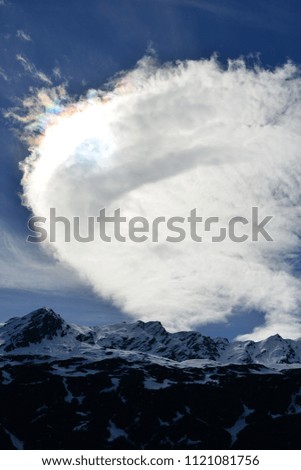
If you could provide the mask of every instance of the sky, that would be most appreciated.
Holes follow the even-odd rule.
[[[300,192],[298,183],[300,111],[298,105],[301,95],[299,66],[301,58],[299,18],[301,7],[298,1],[278,1],[126,0],[54,1],[50,2],[1,0],[0,5],[0,140],[1,144],[0,203],[0,322],[45,305],[51,307],[70,321],[82,324],[99,324],[138,320],[160,320],[169,330],[196,329],[210,335],[259,339],[278,332],[287,337],[300,336],[299,235]],[[127,216],[185,216],[195,207],[206,217],[219,215],[224,221],[233,215],[249,217],[252,206],[258,206],[260,215],[274,215],[272,225],[274,242],[242,243],[227,242],[198,244],[189,240],[177,244],[159,243],[64,243],[60,238],[53,246],[27,242],[27,221],[32,214],[47,217],[50,206],[67,217],[93,215],[104,206],[112,211],[120,207]]]

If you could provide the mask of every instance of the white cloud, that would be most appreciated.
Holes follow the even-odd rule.
[[[23,69],[27,72],[34,78],[48,85],[51,85],[52,83],[50,79],[44,72],[37,70],[36,66],[25,56],[21,54],[17,54],[16,56],[16,60],[22,65]]]
[[[26,33],[22,30],[18,30],[16,35],[17,35],[18,38],[26,42],[28,42],[32,41],[32,40],[31,36],[27,33]]]
[[[85,244],[57,242],[54,247],[55,255],[89,281],[99,295],[109,299],[132,316],[146,320],[160,320],[170,329],[177,330],[211,322],[226,321],[235,309],[259,309],[266,314],[266,324],[246,336],[257,339],[276,332],[292,337],[301,336],[300,315],[301,285],[299,277],[294,274],[291,262],[300,249],[300,214],[301,82],[298,71],[291,63],[272,71],[258,68],[247,69],[242,60],[231,62],[226,70],[213,59],[158,66],[149,57],[140,61],[136,69],[123,75],[109,92],[92,90],[78,101],[70,102],[63,89],[41,90],[40,95],[25,102],[28,115],[26,132],[31,144],[31,154],[24,164],[24,195],[28,205],[36,215],[48,217],[50,207],[55,207],[59,215],[84,217],[97,215],[100,208],[106,207],[108,213],[119,207],[125,216],[143,215],[151,220],[158,216],[187,216],[194,207],[202,217],[218,216],[224,221],[235,215],[249,217],[252,206],[258,206],[261,215],[275,215],[270,228],[275,242],[218,243],[185,241],[175,244],[149,242],[140,244],[97,241]]]

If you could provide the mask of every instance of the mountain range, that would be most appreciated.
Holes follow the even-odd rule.
[[[263,341],[230,342],[224,338],[213,338],[191,331],[168,333],[160,322],[120,323],[108,326],[86,327],[68,323],[51,309],[42,308],[22,317],[13,317],[0,327],[0,449],[250,449],[300,448],[301,409],[301,340],[285,339],[278,335],[272,336]]]
[[[101,357],[106,350],[134,352],[148,354],[150,358],[154,356],[168,359],[176,362],[195,361],[195,365],[201,360],[200,365],[206,361],[221,364],[261,364],[271,367],[298,367],[301,362],[301,338],[297,340],[284,339],[279,335],[272,336],[263,341],[256,342],[250,341],[238,341],[230,342],[225,338],[217,338],[213,339],[198,332],[188,331],[173,333],[168,333],[159,321],[127,323],[125,322],[102,327],[85,327],[67,323],[62,317],[50,309],[42,308],[21,317],[13,317],[0,327],[0,353],[60,356],[90,356]]]

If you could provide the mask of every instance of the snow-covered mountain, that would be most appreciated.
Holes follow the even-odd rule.
[[[176,362],[193,361],[200,364],[210,361],[220,364],[261,364],[271,367],[298,367],[301,362],[301,340],[284,339],[278,335],[272,336],[263,341],[257,342],[249,341],[241,342],[237,341],[231,342],[224,338],[217,338],[213,339],[198,332],[188,331],[173,333],[167,332],[160,322],[148,322],[122,323],[101,327],[86,327],[69,324],[51,309],[41,308],[22,317],[13,317],[0,327],[0,353],[59,356],[90,356],[101,357],[106,350],[112,350],[117,351],[142,353],[171,360]]]
[[[0,449],[241,449],[299,449],[301,426],[301,379],[300,342],[284,339],[277,335],[260,342],[231,342],[221,338],[213,339],[196,332],[168,333],[159,322],[122,323],[103,327],[83,327],[69,324],[50,309],[42,308],[20,318],[12,318],[0,327]]]

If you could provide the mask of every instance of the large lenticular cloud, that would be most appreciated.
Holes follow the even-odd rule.
[[[219,216],[223,223],[235,216],[251,217],[251,207],[258,207],[260,216],[274,215],[269,228],[274,241],[269,243],[261,237],[258,242],[234,243],[228,239],[221,243],[211,243],[207,235],[200,244],[188,238],[180,243],[167,243],[162,236],[158,243],[104,242],[97,237],[92,243],[64,242],[60,231],[56,243],[44,244],[57,258],[71,266],[88,282],[100,296],[110,299],[124,311],[143,320],[161,320],[167,328],[174,330],[190,328],[201,324],[226,320],[236,310],[261,310],[265,315],[265,323],[245,337],[259,338],[275,333],[291,337],[301,336],[300,314],[301,282],[293,269],[299,249],[300,215],[301,127],[301,81],[298,71],[291,63],[272,71],[256,68],[248,69],[242,61],[230,62],[226,70],[214,59],[188,62],[160,67],[147,57],[139,62],[136,69],[125,74],[115,82],[110,91],[90,90],[85,97],[73,102],[63,89],[41,90],[37,96],[24,102],[29,111],[26,128],[31,154],[24,162],[24,199],[35,215],[49,217],[49,208],[56,208],[56,214],[71,218],[78,215],[84,222],[88,216],[96,216],[104,206],[109,215],[118,207],[126,217],[145,216],[151,221],[156,217],[187,216],[194,207],[202,217]],[[83,236],[88,224],[82,222]]]

